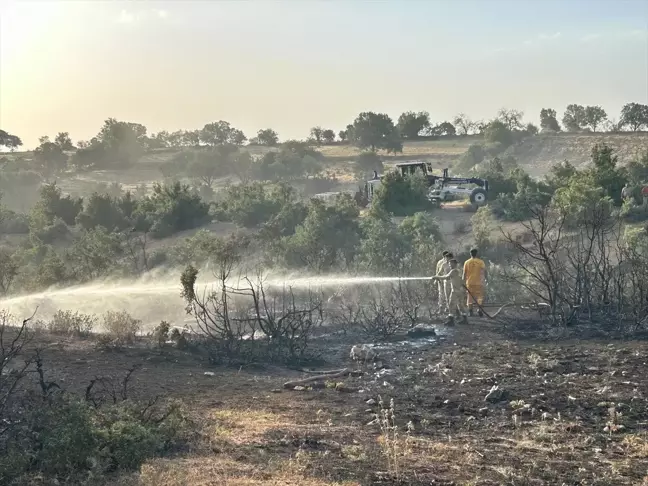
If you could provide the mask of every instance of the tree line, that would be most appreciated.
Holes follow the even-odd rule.
[[[317,144],[350,143],[362,149],[396,151],[402,150],[402,140],[413,140],[423,137],[438,137],[477,134],[483,134],[494,121],[501,121],[511,130],[521,130],[526,127],[523,123],[524,111],[502,108],[491,121],[473,120],[463,112],[451,119],[433,124],[428,111],[408,111],[401,114],[395,123],[387,113],[361,112],[351,124],[336,133],[334,129],[317,126],[310,129],[307,141]],[[77,151],[83,151],[84,157],[114,155],[111,151],[115,140],[127,141],[144,149],[231,145],[240,146],[247,144],[274,147],[279,145],[279,134],[271,128],[261,129],[250,139],[240,130],[223,120],[207,124],[200,129],[169,132],[164,130],[147,136],[147,128],[140,124],[120,121],[110,117],[96,136],[88,141],[79,141],[76,146]],[[560,123],[555,109],[543,108],[540,112],[540,130],[547,132],[609,131],[639,131],[648,127],[648,105],[633,102],[623,105],[618,121],[611,119],[601,106],[567,105]],[[49,137],[40,137],[39,142],[42,153],[76,150],[67,132],[60,132],[51,143]],[[23,145],[21,138],[0,129],[0,146],[10,150],[15,150]]]

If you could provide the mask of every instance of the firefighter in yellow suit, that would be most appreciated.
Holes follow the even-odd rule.
[[[478,315],[482,316],[481,306],[483,305],[485,289],[486,273],[486,267],[484,261],[477,257],[478,252],[477,249],[470,249],[471,258],[464,263],[463,272],[463,280],[468,291],[467,302],[469,314],[472,315],[475,302],[479,304]]]

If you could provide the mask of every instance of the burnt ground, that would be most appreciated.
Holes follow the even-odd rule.
[[[198,353],[140,347],[115,351],[98,351],[92,341],[37,335],[32,346],[42,347],[47,377],[69,391],[82,393],[95,376],[122,376],[131,365],[141,364],[129,387],[134,398],[165,397],[182,401],[196,431],[187,449],[174,455],[149,461],[139,473],[107,478],[108,484],[179,485],[418,485],[648,485],[648,366],[648,342],[594,339],[542,341],[506,339],[493,322],[475,319],[436,342],[416,347],[402,345],[382,350],[379,366],[352,363],[348,357],[352,336],[329,336],[318,343],[327,361],[317,366],[320,371],[346,367],[365,370],[365,375],[334,380],[346,384],[339,392],[332,383],[323,389],[283,390],[284,381],[309,376],[302,372],[275,366],[234,367],[212,366]],[[395,430],[384,432],[375,418],[380,412],[379,397],[386,408],[393,398]],[[495,385],[498,389],[485,399]]]

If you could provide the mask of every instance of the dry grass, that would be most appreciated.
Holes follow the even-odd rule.
[[[190,458],[179,460],[157,460],[142,466],[139,481],[140,486],[183,486],[187,485],[198,486],[250,486],[254,485],[265,486],[358,486],[358,482],[342,482],[330,481],[309,477],[300,471],[302,466],[294,464],[300,459],[290,459],[276,462],[269,465],[255,466],[227,457],[210,456],[198,458]]]
[[[456,157],[464,153],[470,144],[480,139],[470,136],[468,137],[462,137],[449,140],[419,141],[405,142],[403,148],[402,156],[420,157],[429,156],[451,156]],[[318,148],[325,156],[338,158],[349,157],[355,157],[363,151],[351,145],[332,145],[330,146],[322,146]],[[390,158],[387,154],[386,158]]]

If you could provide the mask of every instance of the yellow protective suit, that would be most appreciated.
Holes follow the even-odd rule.
[[[468,309],[470,309],[476,301],[480,305],[482,305],[484,300],[484,285],[485,265],[484,261],[478,258],[469,258],[464,264],[463,272],[465,280],[465,284],[468,291],[467,300]]]

